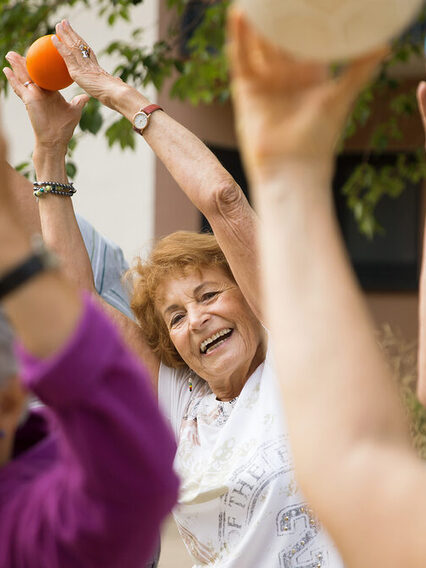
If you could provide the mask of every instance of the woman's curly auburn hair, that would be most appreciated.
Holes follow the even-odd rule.
[[[133,288],[130,307],[143,331],[145,339],[150,347],[163,363],[170,367],[177,368],[185,365],[173,344],[166,324],[156,305],[158,298],[158,288],[167,278],[185,275],[190,272],[208,267],[217,267],[222,269],[229,278],[235,281],[228,263],[214,236],[210,234],[203,234],[187,231],[178,231],[160,239],[154,247],[146,261],[139,258],[128,273],[132,280]]]

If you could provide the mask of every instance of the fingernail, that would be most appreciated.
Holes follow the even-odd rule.
[[[5,56],[6,59],[9,60],[11,54],[10,53],[9,51]]]

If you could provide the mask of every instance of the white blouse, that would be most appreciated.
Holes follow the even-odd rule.
[[[267,357],[247,381],[239,397],[229,402],[218,401],[206,382],[187,368],[173,369],[161,365],[159,379],[159,395],[160,403],[174,430],[178,442],[175,469],[181,479],[180,497],[173,513],[179,530],[194,563],[194,567],[241,568],[342,568],[343,564],[336,550],[297,488],[279,389],[268,352]],[[190,393],[189,380],[193,386]]]

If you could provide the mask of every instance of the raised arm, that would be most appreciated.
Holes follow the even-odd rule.
[[[258,259],[256,243],[256,217],[242,191],[230,174],[226,171],[210,150],[193,134],[163,111],[156,111],[151,115],[149,125],[144,132],[144,138],[190,200],[207,218],[228,261],[239,285],[255,313],[260,317],[260,310],[258,288]],[[86,43],[72,28],[66,20],[57,25],[57,32],[62,41],[55,40],[55,45],[65,60],[72,78],[88,93],[97,98],[105,105],[115,110],[131,121],[136,112],[150,104],[149,100],[135,89],[105,72],[99,65],[94,54],[90,50],[90,57],[84,59],[78,45]]]
[[[233,85],[246,166],[262,222],[260,235],[264,277],[267,321],[272,332],[275,361],[278,368],[298,479],[307,498],[331,533],[348,566],[363,568],[386,566],[412,568],[424,565],[426,556],[424,515],[426,471],[411,449],[403,412],[387,365],[376,344],[372,322],[346,256],[333,209],[331,187],[334,148],[351,102],[372,73],[381,56],[376,54],[355,62],[337,79],[329,78],[327,67],[307,62],[297,62],[259,38],[237,11],[231,18]],[[258,127],[249,131],[244,126],[255,110],[260,117]]]
[[[426,405],[426,247],[426,231],[424,231],[423,239],[422,262],[422,266],[420,279],[419,298],[419,334],[418,357],[418,374],[417,393],[419,398],[423,405]],[[421,82],[418,87],[417,92],[417,97],[419,109],[423,125],[426,133],[426,82]]]
[[[79,95],[69,103],[57,92],[44,91],[32,83],[25,85],[29,78],[23,57],[11,51],[7,57],[12,69],[5,68],[4,71],[11,86],[26,106],[35,134],[35,144],[33,159],[38,182],[54,181],[60,183],[68,183],[65,167],[65,157],[68,143],[79,120],[83,106],[88,99],[88,95]],[[74,212],[71,197],[54,195],[50,193],[40,197],[38,201],[39,212],[44,240],[58,255],[63,262],[63,270],[67,277],[81,288],[95,294],[92,268]],[[145,343],[142,332],[138,326],[115,308],[100,300],[104,308],[120,327],[123,335],[130,348],[141,358],[149,369],[154,383],[158,374],[159,362]]]
[[[57,269],[41,273],[2,300],[7,313],[25,347],[37,357],[48,357],[60,349],[74,330],[82,310],[81,301],[77,291],[64,280]],[[5,159],[4,142],[1,136],[0,143],[0,269],[2,277],[32,254],[30,242],[30,233],[22,225],[14,207],[13,195],[10,189],[10,171],[7,167]]]

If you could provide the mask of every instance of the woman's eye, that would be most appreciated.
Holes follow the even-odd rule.
[[[170,322],[170,326],[172,327],[178,324],[181,319],[183,318],[183,314],[175,314],[177,315],[173,316]]]
[[[207,292],[202,295],[201,298],[202,301],[207,301],[213,298],[218,295],[219,292],[217,291],[213,291],[211,292]]]

